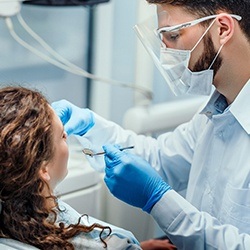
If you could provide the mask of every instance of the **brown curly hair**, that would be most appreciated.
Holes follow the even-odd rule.
[[[53,132],[52,127],[52,111],[46,98],[40,92],[22,87],[17,86],[15,87],[5,87],[0,90],[0,198],[2,202],[2,209],[0,212],[0,237],[11,238],[37,247],[40,249],[75,249],[70,239],[82,232],[87,233],[91,232],[94,228],[101,228],[100,240],[106,245],[101,234],[107,229],[111,234],[111,229],[97,224],[90,226],[85,226],[80,224],[80,217],[77,224],[66,226],[62,223],[58,225],[54,224],[57,218],[56,210],[60,211],[56,198],[46,182],[40,176],[39,169],[53,158],[54,151],[54,147],[52,139]],[[47,204],[48,198],[53,199],[56,206],[55,208],[48,208]],[[46,187],[50,192],[50,197],[44,197],[43,191]]]

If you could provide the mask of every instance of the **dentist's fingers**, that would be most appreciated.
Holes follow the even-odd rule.
[[[108,144],[103,146],[103,149],[105,153],[104,159],[106,164],[106,167],[110,168],[115,166],[116,165],[120,163],[120,159],[124,154],[125,156],[124,152],[120,151],[119,149],[119,145],[114,145]]]

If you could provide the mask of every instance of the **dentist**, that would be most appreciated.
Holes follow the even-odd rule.
[[[250,249],[250,114],[250,103],[250,0],[147,0],[157,6],[158,26],[154,29],[145,29],[147,22],[136,27],[142,41],[150,37],[145,45],[151,53],[158,68],[175,94],[184,94],[182,93],[209,95],[214,84],[215,90],[207,104],[201,112],[195,115],[191,121],[178,127],[173,132],[161,134],[157,139],[136,134],[124,129],[114,123],[106,120],[89,110],[79,108],[64,100],[52,104],[65,126],[65,131],[79,136],[81,140],[90,143],[95,151],[104,144],[105,156],[105,181],[112,195],[131,205],[138,207],[151,214],[175,246],[179,249],[199,250],[204,249]],[[135,145],[134,151],[122,151],[110,144]],[[99,165],[96,159],[94,164],[102,166],[101,159]],[[178,193],[185,191],[185,198]]]

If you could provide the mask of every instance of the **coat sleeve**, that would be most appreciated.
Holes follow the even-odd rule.
[[[207,213],[198,211],[198,210],[173,190],[171,190],[165,194],[159,202],[155,204],[155,205],[150,213],[162,229],[168,236],[173,243],[178,249],[209,250],[216,249],[237,250],[235,249],[244,250],[250,249],[250,235],[244,233],[240,233],[236,227],[228,224],[221,224],[218,220]]]

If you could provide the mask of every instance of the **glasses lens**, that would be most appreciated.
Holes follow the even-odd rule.
[[[172,24],[175,24],[170,14],[166,11],[163,11],[158,13],[158,23],[157,34],[159,38],[166,48],[167,47],[181,49],[183,48],[181,32],[182,32],[179,28],[173,29],[171,28],[173,27]]]
[[[180,32],[178,31],[163,31],[165,30],[159,32],[159,37],[163,43],[167,44],[169,43],[173,43],[177,42],[180,37]]]

